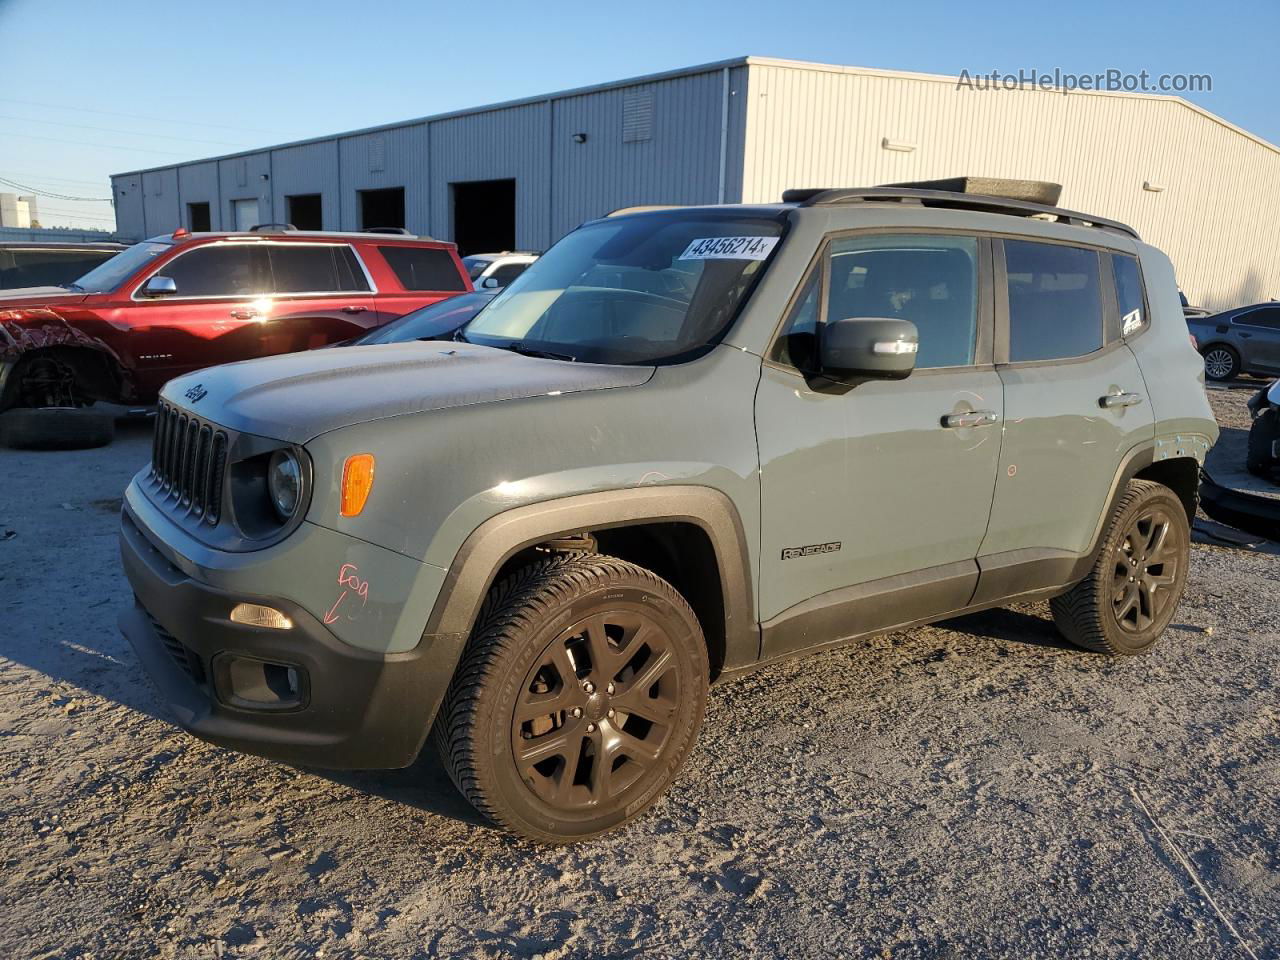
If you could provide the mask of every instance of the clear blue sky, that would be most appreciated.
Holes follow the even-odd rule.
[[[435,0],[253,0],[109,0],[0,0],[0,42],[5,52],[0,95],[0,177],[68,196],[109,197],[109,174],[732,57],[758,55],[951,75],[1028,68],[1092,72],[1209,73],[1213,90],[1187,98],[1274,143],[1280,143],[1279,1],[1217,0],[1210,2],[986,2],[968,4],[905,0],[689,0],[440,3]],[[41,198],[42,220],[49,225],[110,226],[110,204]]]

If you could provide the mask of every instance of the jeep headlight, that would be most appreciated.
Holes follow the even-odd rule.
[[[294,453],[288,450],[277,450],[271,455],[267,472],[267,483],[269,496],[276,512],[283,523],[291,520],[298,508],[301,496],[302,474],[300,463]]]

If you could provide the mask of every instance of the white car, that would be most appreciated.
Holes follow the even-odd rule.
[[[498,253],[475,254],[463,258],[462,263],[467,270],[476,290],[495,290],[503,288],[523,272],[527,267],[538,259],[539,254],[535,252],[523,252],[506,251]]]

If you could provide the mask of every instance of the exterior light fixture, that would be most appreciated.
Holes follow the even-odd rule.
[[[572,137],[573,143],[582,144],[586,142],[588,138],[587,134],[584,132],[573,133]]]
[[[900,141],[896,141],[886,137],[882,139],[882,148],[890,151],[910,153],[916,150],[916,144]]]
[[[1150,192],[1161,192],[1165,190],[1165,185],[1151,181],[1144,181],[1142,190]]]

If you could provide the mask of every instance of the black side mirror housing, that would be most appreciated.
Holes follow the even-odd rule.
[[[828,321],[821,331],[819,348],[821,372],[832,379],[840,380],[861,379],[905,379],[914,370],[918,346],[918,332],[914,323],[903,319],[859,317]]]

